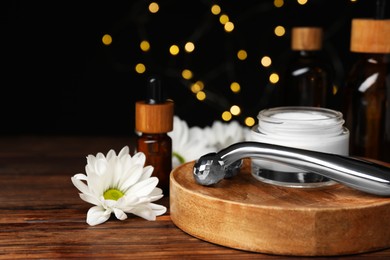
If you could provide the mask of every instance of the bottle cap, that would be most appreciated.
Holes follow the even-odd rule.
[[[365,53],[390,53],[390,19],[353,19],[352,22],[351,36],[350,49],[352,52]]]
[[[157,104],[149,104],[144,101],[140,101],[136,102],[135,115],[136,120],[135,129],[140,132],[153,134],[160,133],[165,133],[169,132],[173,130],[173,120],[174,102],[168,100],[163,103]]]
[[[169,100],[165,100],[163,97],[163,93],[160,82],[157,78],[151,77],[148,82],[147,89],[147,97],[145,101],[140,101],[136,102],[135,113],[135,130],[139,132],[152,134],[161,133],[165,133],[169,132],[173,130],[174,105],[173,101]]]
[[[313,51],[320,50],[322,47],[323,33],[322,28],[318,27],[293,27],[292,29],[291,48],[293,50],[302,50]]]

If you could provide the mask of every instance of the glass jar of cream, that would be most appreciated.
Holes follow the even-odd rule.
[[[335,154],[344,155],[349,155],[349,130],[343,126],[344,122],[343,116],[341,112],[325,108],[298,106],[294,107],[279,107],[261,110],[258,115],[258,124],[251,129],[250,137],[251,141],[255,141],[265,143]],[[306,188],[326,186],[336,183],[320,175],[285,165],[261,159],[251,159],[252,175],[257,179],[264,182],[282,186]]]

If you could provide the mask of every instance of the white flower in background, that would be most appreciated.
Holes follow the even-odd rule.
[[[205,135],[208,139],[209,145],[215,147],[218,151],[231,145],[235,143],[247,140],[248,135],[250,131],[249,128],[241,126],[237,121],[232,121],[228,123],[224,123],[220,121],[214,121],[211,127],[205,127],[204,132],[205,130]]]
[[[249,129],[240,125],[238,122],[234,121],[227,123],[223,123],[219,121],[215,121],[211,127],[202,128],[195,126],[190,128],[186,122],[177,116],[174,116],[174,123],[173,130],[167,134],[172,138],[172,149],[173,153],[172,162],[172,167],[174,168],[181,164],[197,159],[203,155],[212,152],[216,152],[234,143],[246,140],[249,133]]]
[[[204,138],[202,129],[198,127],[193,127],[189,128],[187,123],[176,116],[174,118],[173,131],[168,133],[172,140],[172,167],[174,168],[186,162],[198,159],[201,156],[207,153],[214,152],[214,149],[208,146],[207,139]]]
[[[113,212],[118,220],[124,220],[128,217],[126,213],[130,213],[151,221],[156,219],[156,217],[165,213],[167,209],[164,206],[151,203],[163,197],[162,190],[157,187],[158,181],[158,177],[151,177],[153,170],[153,166],[148,166],[144,167],[145,161],[145,154],[140,152],[133,155],[133,158],[129,153],[129,147],[125,146],[121,150],[117,156],[114,150],[110,150],[105,157],[101,152],[96,155],[87,155],[87,164],[85,168],[86,174],[80,173],[74,175],[71,179],[75,187],[80,191],[79,195],[81,199],[96,206],[91,207],[87,214],[87,223],[92,226],[100,224],[108,220]]]

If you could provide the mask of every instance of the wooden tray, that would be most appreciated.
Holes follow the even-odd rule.
[[[211,187],[202,186],[196,183],[193,177],[193,162],[186,163],[174,169],[170,176],[170,213],[173,223],[179,228],[190,235],[209,242],[232,248],[255,252],[283,255],[310,256],[325,256],[353,254],[378,250],[390,247],[390,198],[372,195],[355,190],[340,184],[314,189],[290,188],[266,184],[256,180],[250,174],[250,159],[245,159],[243,168],[239,174],[231,179],[225,179]]]

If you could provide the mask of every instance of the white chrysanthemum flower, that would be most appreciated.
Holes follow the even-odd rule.
[[[71,179],[73,184],[82,193],[79,193],[81,199],[96,206],[91,207],[87,214],[87,223],[92,226],[100,224],[108,220],[113,212],[117,219],[124,220],[128,217],[126,213],[130,213],[151,221],[156,219],[156,217],[165,213],[167,209],[164,206],[151,203],[163,197],[162,190],[157,187],[158,181],[158,177],[151,177],[153,170],[153,166],[144,166],[146,158],[144,153],[139,152],[133,155],[133,158],[129,153],[129,146],[124,146],[117,156],[114,150],[110,150],[105,157],[101,152],[95,156],[91,155],[87,155],[87,164],[85,168],[86,174],[80,173],[74,175]]]
[[[172,167],[174,168],[186,162],[192,161],[197,159],[206,153],[215,152],[215,148],[208,146],[208,142],[207,139],[203,138],[203,130],[197,126],[189,128],[187,123],[183,120],[181,120],[178,116],[174,116],[173,127],[173,131],[168,133],[172,140]]]
[[[195,126],[190,128],[186,122],[177,116],[174,116],[174,125],[173,130],[167,134],[172,138],[172,149],[173,153],[172,160],[172,166],[175,167],[189,161],[195,160],[208,153],[217,152],[222,149],[235,143],[247,140],[250,132],[249,128],[241,126],[236,120],[229,123],[223,123],[219,121],[215,121],[211,127],[202,128]]]
[[[204,135],[208,140],[210,146],[214,146],[218,151],[231,145],[235,143],[247,140],[250,130],[250,129],[241,125],[236,121],[232,121],[228,123],[224,123],[220,121],[214,121],[211,127],[205,127],[204,131],[205,133]]]

